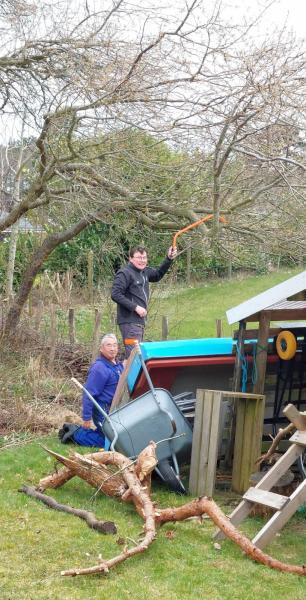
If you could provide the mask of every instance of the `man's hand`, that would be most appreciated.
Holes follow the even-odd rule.
[[[141,317],[145,317],[147,314],[147,310],[143,307],[137,305],[135,309],[135,312]]]
[[[82,426],[86,429],[89,429],[94,428],[94,425],[92,420],[87,420],[89,421],[83,421],[83,422]]]
[[[168,251],[168,258],[171,260],[175,259],[177,255],[177,249],[176,247],[174,248],[171,246]]]

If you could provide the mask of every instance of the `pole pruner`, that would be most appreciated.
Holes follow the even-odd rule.
[[[213,214],[209,214],[197,221],[193,223],[192,223],[176,232],[174,236],[173,237],[172,244],[172,248],[176,248],[177,242],[177,238],[182,234],[194,228],[207,221],[212,219],[214,215]],[[219,218],[219,222],[226,223],[226,221],[224,217],[220,216]]]

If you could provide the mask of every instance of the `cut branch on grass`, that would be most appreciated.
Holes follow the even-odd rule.
[[[63,512],[74,515],[85,521],[90,528],[105,534],[115,534],[117,530],[115,523],[112,521],[102,521],[96,518],[93,512],[75,508],[58,502],[55,499],[40,492],[31,486],[24,485],[18,490],[24,493],[31,497],[35,498],[43,503],[50,508]]]
[[[164,523],[182,521],[195,517],[202,517],[207,514],[227,537],[236,543],[246,555],[255,561],[277,570],[306,576],[306,567],[297,565],[291,565],[273,558],[258,548],[244,535],[238,531],[218,506],[211,498],[205,497],[199,498],[176,508],[157,509],[150,496],[150,486],[148,482],[157,463],[156,454],[156,444],[152,442],[139,455],[137,461],[132,463],[129,459],[117,452],[99,452],[83,456],[76,453],[72,456],[67,458],[45,448],[47,452],[59,460],[73,476],[78,476],[104,493],[103,482],[107,486],[117,478],[120,482],[119,488],[113,487],[112,495],[123,501],[132,501],[138,513],[144,521],[144,539],[131,548],[125,548],[122,553],[110,559],[88,568],[75,568],[63,571],[62,576],[72,576],[99,573],[106,573],[112,568],[135,555],[143,552],[154,542],[157,527]],[[117,470],[111,478],[109,469],[115,466]],[[56,480],[64,482],[64,473]],[[55,475],[53,474],[50,484],[54,486]],[[122,480],[126,486],[122,488]]]

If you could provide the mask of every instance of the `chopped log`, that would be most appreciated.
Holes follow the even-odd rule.
[[[40,492],[33,487],[24,485],[18,490],[24,493],[31,497],[38,499],[50,508],[60,511],[75,515],[86,522],[89,528],[93,529],[105,534],[114,534],[118,532],[115,524],[113,521],[104,521],[98,520],[92,512],[81,509],[74,508],[68,505],[58,503],[55,499]]]
[[[74,473],[66,467],[56,471],[50,475],[45,477],[40,480],[38,484],[37,489],[42,492],[46,489],[50,488],[55,489],[60,487],[69,480],[74,477]]]
[[[120,468],[121,474],[128,486],[134,503],[137,508],[138,512],[142,512],[144,521],[144,539],[134,547],[129,549],[125,549],[122,553],[109,560],[100,562],[99,564],[92,567],[81,569],[72,569],[61,572],[62,576],[72,576],[99,573],[106,573],[116,565],[137,554],[144,552],[154,540],[156,535],[155,516],[154,505],[146,488],[147,487],[143,487],[135,472],[134,466],[129,459],[116,452],[111,453],[101,453],[101,459],[104,455],[108,454],[108,460]],[[141,465],[142,459],[146,460],[147,456],[138,456],[139,469],[144,472],[147,468]],[[151,442],[152,448],[156,449],[156,444]]]
[[[132,462],[118,452],[98,452],[84,457],[76,453],[71,457],[67,458],[45,449],[61,462],[76,475],[87,481],[91,485],[104,492],[110,482],[116,483],[120,487],[113,486],[112,495],[122,500],[132,500],[138,513],[144,519],[144,539],[132,548],[126,549],[120,554],[108,560],[88,568],[74,568],[62,572],[62,576],[72,576],[99,573],[105,573],[118,564],[135,555],[145,551],[154,540],[156,535],[156,527],[170,521],[181,521],[195,517],[201,517],[205,514],[209,516],[220,529],[233,541],[253,560],[277,570],[305,576],[306,570],[304,566],[286,564],[264,553],[251,542],[248,538],[238,531],[213,500],[207,497],[198,498],[177,508],[156,509],[151,499],[146,481],[156,464],[156,458],[155,454],[156,444],[152,442],[139,456],[137,461]],[[110,466],[116,466],[118,470],[114,474],[109,471]],[[142,476],[144,481],[139,481]]]
[[[97,453],[89,455],[89,458],[85,456],[76,453],[69,457],[65,457],[57,453],[45,448],[46,451],[69,469],[73,475],[77,475],[84,480],[90,485],[98,489],[103,493],[110,496],[118,496],[120,497],[126,492],[127,488],[123,478],[119,475],[114,475],[110,478],[111,473],[105,466],[97,461],[96,456],[113,453]],[[94,455],[96,459],[92,459]],[[40,481],[38,487],[39,487],[41,482]]]

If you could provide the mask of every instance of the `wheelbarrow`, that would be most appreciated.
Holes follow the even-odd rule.
[[[187,493],[180,479],[179,464],[190,457],[192,444],[192,429],[190,424],[179,409],[170,393],[162,388],[154,388],[139,348],[143,368],[146,375],[150,390],[137,398],[107,414],[86,389],[76,379],[72,378],[75,383],[84,390],[101,414],[104,420],[100,422],[100,426],[104,434],[111,442],[111,450],[115,450],[133,459],[153,440],[157,445],[157,454],[158,464],[155,470],[162,480],[175,492]]]

